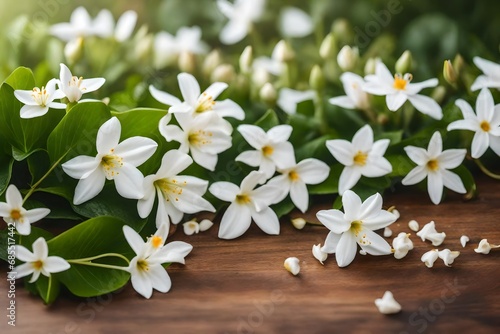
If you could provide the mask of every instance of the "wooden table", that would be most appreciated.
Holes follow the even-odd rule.
[[[186,266],[174,265],[168,271],[174,284],[168,294],[155,293],[150,301],[142,298],[128,285],[119,292],[97,298],[81,299],[64,295],[51,306],[45,306],[38,298],[31,296],[18,284],[16,300],[17,308],[17,328],[7,327],[5,315],[0,319],[0,333],[300,333],[473,333],[500,333],[500,249],[494,250],[488,255],[476,254],[473,250],[483,237],[494,243],[500,243],[500,190],[498,181],[479,176],[478,184],[479,198],[464,203],[459,195],[451,195],[439,206],[432,205],[426,194],[410,188],[385,196],[384,206],[396,205],[402,216],[393,226],[393,237],[402,231],[411,232],[407,224],[410,219],[416,219],[422,226],[431,220],[435,220],[438,231],[446,231],[447,237],[440,249],[447,248],[462,251],[451,268],[445,267],[440,259],[431,270],[419,260],[423,253],[434,248],[429,242],[423,242],[413,233],[411,238],[416,248],[403,259],[398,261],[392,256],[375,257],[358,255],[350,266],[342,269],[337,267],[334,257],[330,257],[323,267],[311,254],[311,245],[324,242],[327,232],[325,227],[308,225],[302,230],[295,230],[287,219],[282,222],[281,236],[268,236],[254,226],[242,237],[236,240],[224,241],[217,238],[217,226],[204,233],[189,237],[179,229],[170,239],[189,241],[195,248],[188,257]],[[379,313],[373,302],[390,289],[403,308],[399,314],[387,316]],[[283,260],[291,255],[301,259],[301,273],[294,277],[283,268]],[[463,249],[459,242],[460,235],[470,236],[471,242]],[[5,314],[6,298],[2,295],[0,307]],[[3,295],[6,288],[6,280],[1,278],[0,285]],[[311,210],[309,217],[314,217],[317,210]]]

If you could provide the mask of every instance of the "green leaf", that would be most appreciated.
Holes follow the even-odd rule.
[[[294,203],[290,200],[289,196],[279,203],[271,206],[271,207],[279,218],[291,212],[295,207]]]
[[[5,143],[12,147],[12,149],[8,149],[6,153],[11,154],[18,160],[24,159],[37,149],[45,148],[46,141],[50,133],[62,118],[64,114],[63,110],[50,109],[46,115],[39,117],[28,119],[24,119],[20,118],[20,110],[23,104],[16,99],[14,95],[14,89],[32,89],[35,84],[30,70],[31,80],[27,80],[28,74],[23,71],[16,70],[7,81],[13,84],[14,88],[5,83],[0,88],[0,141]]]
[[[275,126],[279,125],[279,120],[277,115],[275,111],[271,109],[269,109],[260,119],[255,122],[255,126],[256,125],[260,127],[265,131],[267,131],[271,128]]]
[[[9,157],[0,155],[0,196],[4,193],[8,186],[11,178],[14,159],[13,159]]]
[[[90,218],[101,216],[110,216],[118,218],[125,222],[137,231],[141,230],[147,220],[139,217],[137,210],[137,200],[132,200],[123,198],[117,194],[113,183],[109,182],[97,196],[90,200],[79,205],[72,205],[73,210],[77,213],[85,217]]]
[[[134,256],[125,238],[122,229],[125,223],[118,218],[101,216],[86,221],[66,231],[48,242],[50,254],[60,256],[67,260],[75,260],[110,253],[117,253],[130,257]],[[57,278],[75,295],[83,297],[90,297],[105,294],[116,290],[126,284],[130,276],[128,272],[116,269],[103,268],[71,263],[71,268],[63,272],[57,274]],[[123,266],[127,266],[124,260],[113,257],[97,259],[92,262]]]
[[[317,158],[323,161],[328,164],[332,163],[335,161],[333,157],[326,147],[326,141],[333,139],[331,135],[325,135],[315,139],[311,141],[306,142],[303,146],[297,146],[297,149],[295,151],[297,162],[307,158]]]
[[[477,190],[476,184],[473,176],[469,170],[464,165],[460,165],[460,166],[452,171],[458,174],[462,181],[467,192],[464,196],[465,200],[470,200],[476,196]]]
[[[96,156],[96,144],[97,132],[101,125],[111,117],[108,107],[103,102],[85,102],[76,104],[66,115],[52,132],[48,138],[47,143],[47,148],[51,162],[53,163],[65,155],[63,162],[68,160],[76,156],[83,155]]]
[[[10,86],[15,89],[26,90],[30,90],[34,88],[35,84],[34,77],[32,72],[29,68],[23,67],[18,67],[18,68],[11,73],[11,74],[4,82]]]
[[[39,295],[43,300],[45,304],[49,304],[53,303],[58,296],[60,292],[60,284],[57,278],[55,276],[58,274],[53,274],[49,277],[47,277],[42,274],[34,284]]]

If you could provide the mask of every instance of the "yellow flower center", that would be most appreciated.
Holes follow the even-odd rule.
[[[137,266],[139,270],[145,271],[149,271],[149,265],[147,261],[145,260],[140,260],[138,261],[137,262]]]
[[[482,121],[480,124],[480,128],[485,132],[489,132],[491,130],[491,126],[490,126],[489,122],[485,121]]]
[[[187,180],[180,183],[174,178],[170,179],[165,178],[154,181],[154,186],[160,189],[166,201],[174,200],[179,202],[179,197],[183,194],[183,187],[187,185]]]
[[[215,105],[215,100],[214,102],[213,97],[204,92],[200,97],[199,97],[197,106],[195,110],[195,112],[200,113],[207,111],[212,110],[214,105]]]
[[[294,170],[290,172],[288,176],[289,176],[290,180],[294,181],[298,181],[300,179],[300,175],[295,171]]]
[[[354,163],[360,166],[365,166],[366,164],[368,155],[366,153],[359,151],[358,151],[354,157],[353,159]]]
[[[238,202],[240,204],[247,204],[251,202],[251,197],[245,194],[240,194],[236,196],[236,202]]]
[[[359,233],[362,229],[362,226],[363,222],[359,220],[358,220],[351,222],[351,224],[350,231],[356,235],[357,237]]]
[[[412,75],[408,73],[403,76],[400,74],[395,74],[394,78],[393,87],[394,88],[398,90],[406,90],[407,85],[412,79]]]
[[[43,266],[43,262],[40,260],[33,262],[33,266],[35,270],[41,270],[41,269]]]
[[[151,239],[151,243],[152,245],[155,249],[161,247],[163,243],[163,241],[162,237],[158,236],[153,236]]]
[[[13,209],[12,211],[11,209],[10,217],[14,220],[19,220],[22,216],[21,211],[17,209]]]
[[[439,164],[437,160],[433,159],[427,162],[427,165],[428,169],[432,170],[433,171],[437,171],[439,168]]]
[[[262,146],[262,151],[265,156],[267,157],[273,154],[274,150],[273,147],[267,145],[263,147]]]
[[[72,76],[71,81],[70,79],[69,86],[71,86],[76,87],[83,91],[86,89],[81,87],[80,87],[83,80],[83,77],[80,77]]]
[[[39,105],[43,107],[45,107],[49,98],[49,93],[48,95],[47,91],[43,85],[41,89],[40,89],[37,87],[33,88],[31,95],[34,101]]]
[[[213,135],[213,133],[209,131],[205,131],[200,129],[193,132],[189,133],[188,137],[188,141],[191,145],[195,146],[206,145],[212,143],[211,138]]]
[[[101,164],[108,179],[112,179],[117,175],[119,174],[119,170],[123,165],[123,160],[122,158],[118,156],[113,154],[109,154],[102,157],[101,162]],[[113,149],[110,151],[112,152],[115,150]]]

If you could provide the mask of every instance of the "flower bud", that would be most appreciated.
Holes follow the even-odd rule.
[[[464,247],[465,247],[467,243],[468,242],[470,241],[469,237],[465,235],[462,235],[460,238],[460,242],[463,248]]]
[[[293,218],[295,219],[291,219],[291,222],[294,227],[299,230],[303,229],[306,224],[307,223],[305,219],[301,218]]]
[[[199,224],[199,228],[200,232],[202,232],[206,231],[212,227],[214,225],[213,222],[208,219],[203,219]]]
[[[271,76],[269,72],[265,69],[260,67],[258,67],[253,70],[252,77],[252,81],[255,86],[259,88],[261,88],[264,84],[269,82],[271,80]]]
[[[235,77],[235,71],[233,66],[229,64],[221,64],[214,69],[211,76],[211,81],[214,82],[223,82],[228,83],[232,82]]]
[[[350,46],[346,45],[339,51],[339,52],[337,56],[337,62],[340,68],[344,71],[350,71],[354,69],[359,59],[359,52],[357,47],[355,47],[351,48]]]
[[[334,34],[333,33],[329,33],[324,39],[321,44],[319,51],[319,55],[320,55],[322,59],[326,60],[334,57],[337,52],[337,46]]]
[[[410,229],[411,230],[415,232],[418,232],[419,230],[419,225],[417,221],[416,220],[412,220],[410,221],[409,221],[408,225]]]
[[[376,64],[380,61],[381,61],[379,57],[375,57],[377,58],[369,58],[366,62],[364,69],[365,76],[366,75],[370,75],[375,74],[376,68]]]
[[[460,252],[458,251],[450,251],[449,249],[445,249],[443,250],[438,252],[438,256],[443,260],[445,265],[449,267],[451,266],[451,265],[454,261],[460,254]]]
[[[328,255],[328,253],[322,251],[321,248],[321,244],[316,244],[318,245],[313,245],[312,250],[313,256],[323,265],[324,265],[323,261],[324,261],[327,259]]]
[[[446,89],[445,87],[440,85],[440,86],[435,87],[431,94],[431,98],[435,100],[437,103],[441,103],[444,99],[446,96]]]
[[[136,41],[136,45],[134,49],[134,58],[139,61],[143,60],[147,60],[150,55],[152,54],[152,50],[154,42],[154,38],[153,35],[149,34],[140,39]]]
[[[289,257],[284,261],[284,265],[285,269],[294,275],[298,275],[300,271],[300,266],[299,259],[295,257]]]
[[[438,258],[439,257],[439,253],[437,249],[435,249],[425,253],[422,255],[421,260],[428,268],[432,268],[434,263]]]
[[[460,54],[457,54],[454,59],[452,64],[455,71],[458,77],[462,73],[463,69],[465,66],[465,62],[463,58]]]
[[[392,231],[389,227],[385,227],[383,232],[383,236],[387,238],[391,237],[393,232]]]
[[[183,224],[183,229],[185,234],[187,235],[191,235],[199,233],[200,229],[200,226],[194,219]]]
[[[319,65],[314,65],[311,71],[309,80],[309,84],[311,88],[317,91],[321,91],[324,88],[325,84],[325,79],[322,71]]]
[[[80,37],[67,43],[64,48],[64,53],[65,57],[68,62],[68,63],[73,64],[77,62],[81,57],[83,52],[83,39],[84,38]]]
[[[411,71],[412,65],[412,56],[410,51],[406,49],[400,57],[396,62],[395,67],[396,73],[407,73]]]
[[[331,30],[336,38],[337,38],[337,40],[343,44],[351,42],[353,35],[353,31],[351,26],[348,20],[343,18],[339,18],[334,21],[332,25]]]
[[[178,61],[178,66],[181,72],[185,72],[192,73],[195,71],[196,65],[196,58],[194,54],[190,52],[182,52],[179,54]]]
[[[377,307],[380,313],[385,314],[394,314],[400,312],[402,308],[400,304],[394,299],[393,295],[390,291],[386,291],[381,299],[380,298],[375,300],[375,304]]]
[[[272,58],[278,61],[283,62],[287,62],[291,61],[295,58],[295,54],[289,43],[283,40],[280,40],[276,45],[274,49],[272,54]]]
[[[222,62],[222,57],[220,51],[216,49],[214,49],[208,54],[204,60],[202,68],[203,73],[207,76],[210,76],[213,72],[217,66],[219,66]]]
[[[276,102],[278,95],[276,90],[272,84],[268,82],[267,81],[262,87],[259,92],[259,96],[262,101],[269,105],[274,105]]]
[[[240,56],[239,60],[239,64],[240,70],[243,74],[248,74],[251,72],[253,60],[253,52],[252,45],[251,47],[250,45],[245,48]]]
[[[456,83],[458,78],[457,74],[450,60],[446,60],[444,61],[443,72],[443,76],[446,81],[450,84],[452,84],[452,85]]]

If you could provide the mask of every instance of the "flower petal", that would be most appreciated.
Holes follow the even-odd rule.
[[[434,159],[438,157],[442,152],[442,139],[441,135],[439,131],[435,131],[437,132],[434,132],[429,142],[427,151],[428,153],[429,158]]]
[[[458,167],[463,161],[467,152],[465,149],[449,149],[444,151],[440,154],[438,159],[440,167],[447,169],[452,169]]]
[[[268,139],[266,132],[261,128],[257,126],[246,124],[242,124],[244,125],[239,125],[237,129],[241,134],[246,141],[255,149],[260,150],[266,143]]]
[[[34,208],[36,209],[27,210],[25,214],[24,215],[29,221],[30,224],[38,221],[42,219],[47,216],[50,212],[50,209],[44,208]]]
[[[153,288],[160,292],[165,293],[169,291],[171,287],[171,280],[165,269],[160,265],[154,265],[150,267],[149,276],[149,278],[151,282],[152,288]]]
[[[250,208],[245,205],[239,205],[233,202],[227,209],[223,216],[221,220],[218,236],[222,239],[233,239],[238,237],[242,235],[250,226],[251,221],[251,217]]]
[[[98,131],[96,142],[96,147],[99,154],[107,154],[118,145],[121,133],[121,125],[117,117],[113,117],[103,124],[102,124]]]
[[[455,101],[455,105],[459,107],[462,113],[464,119],[473,118],[471,119],[476,119],[476,115],[473,110],[469,103],[462,99],[459,99]]]
[[[145,275],[142,271],[135,269],[131,269],[131,282],[134,290],[140,294],[144,297],[148,299],[151,297],[153,290],[152,284],[150,278]],[[131,267],[137,267],[137,259],[133,259],[130,264]]]
[[[408,173],[402,181],[403,186],[404,185],[411,185],[419,183],[427,177],[427,170],[425,166],[417,166]]]
[[[471,154],[472,158],[477,159],[479,158],[485,153],[489,146],[489,134],[483,131],[480,131],[476,132],[473,138],[471,146]]]
[[[212,110],[217,113],[220,117],[232,117],[238,120],[244,120],[245,117],[245,113],[243,109],[235,102],[229,99],[224,100],[216,102]]]
[[[247,26],[248,22],[241,20],[235,19],[231,19],[223,28],[220,33],[219,37],[222,43],[228,45],[236,44],[240,41],[246,36],[248,32],[248,28]]]
[[[494,102],[493,97],[491,93],[488,88],[482,88],[477,98],[476,103],[476,107],[477,119],[481,121],[485,120],[490,121],[491,119],[491,114],[494,108]]]
[[[155,99],[161,103],[171,106],[179,104],[183,103],[182,102],[182,101],[176,97],[170,94],[160,90],[156,88],[152,85],[149,85],[149,90],[151,94]]]
[[[69,269],[70,265],[67,261],[62,258],[58,256],[50,256],[45,260],[43,265],[45,270],[50,273],[56,273],[64,271]]]
[[[396,111],[402,107],[403,105],[410,97],[408,96],[404,93],[400,91],[399,91],[394,94],[390,94],[386,95],[386,102],[388,109],[392,111]]]
[[[271,208],[267,207],[266,208],[258,212],[255,210],[251,210],[251,215],[254,221],[259,227],[261,230],[270,235],[279,235],[280,231],[280,226],[278,218],[275,212]]]
[[[290,197],[292,201],[299,210],[304,213],[307,210],[309,202],[309,196],[307,188],[305,183],[304,182],[299,180],[299,181],[292,182],[290,192]]]
[[[42,237],[38,237],[40,238],[36,239],[32,246],[33,246],[33,253],[37,258],[37,260],[43,260],[47,259],[48,255],[48,246],[46,240]]]
[[[416,83],[409,83],[406,90],[409,95],[414,95],[418,93],[423,89],[437,86],[439,83],[438,79],[434,78],[433,79],[429,79],[422,82]]]
[[[331,231],[330,231],[327,236],[324,243],[323,248],[322,246],[321,251],[331,254],[335,253],[338,243],[339,242],[342,235],[343,234],[337,234]]]
[[[134,252],[138,255],[142,253],[144,248],[145,243],[141,236],[133,229],[129,226],[124,224],[123,228],[123,232],[126,239],[128,243]]]
[[[355,134],[352,139],[352,145],[354,149],[356,152],[353,152],[353,154],[357,153],[358,152],[356,151],[366,152],[370,150],[372,148],[373,144],[373,131],[371,127],[367,124],[358,130]]]
[[[22,207],[23,203],[23,199],[20,192],[17,187],[13,184],[12,184],[7,188],[6,195],[6,200],[7,204],[13,208],[14,208],[18,209]]]
[[[132,10],[128,10],[122,14],[118,20],[116,25],[114,34],[117,41],[122,42],[126,40],[131,36],[136,24],[137,20],[137,13]]]
[[[124,159],[123,160],[135,167],[139,166],[149,159],[153,155],[157,148],[158,144],[153,140],[149,138],[140,136],[137,136],[126,139],[116,146],[114,153],[118,156]]]
[[[336,139],[332,140],[326,140],[326,146],[335,159],[339,162],[345,166],[351,166],[353,163],[353,159],[356,152],[353,146],[349,141],[341,139]]]
[[[184,264],[185,262],[185,257],[193,250],[193,246],[185,242],[179,241],[174,241],[169,243],[163,247],[159,250],[157,255],[154,256],[155,261],[159,259],[161,263],[170,263],[174,262]]]
[[[219,199],[228,202],[233,202],[238,194],[241,192],[240,188],[236,185],[232,183],[223,181],[219,181],[214,183],[210,185],[209,190],[209,192]]]
[[[343,233],[340,239],[336,248],[336,260],[339,267],[345,267],[349,265],[354,259],[356,254],[357,248],[356,238],[355,238],[354,234],[346,232],[347,233]]]
[[[39,106],[34,100],[32,95],[34,91],[30,90],[15,90],[14,93],[15,97],[22,103],[26,105]]]
[[[98,90],[105,83],[105,79],[103,78],[94,78],[90,79],[86,79],[82,80],[81,85],[83,91],[84,89],[84,93],[92,92]]]
[[[46,114],[48,112],[49,108],[48,106],[43,107],[38,105],[24,105],[20,110],[20,117],[24,119],[28,119],[42,116]]]
[[[82,179],[87,177],[99,167],[101,160],[93,157],[81,155],[74,158],[66,162],[61,165],[65,173],[71,177],[77,179]]]
[[[482,131],[479,127],[479,125],[477,120],[474,116],[474,118],[469,118],[461,120],[458,120],[451,123],[447,126],[447,131],[458,130],[467,130],[476,132],[477,131]]]
[[[144,196],[143,192],[142,185],[144,178],[143,174],[134,166],[128,163],[124,162],[120,169],[120,172],[114,177],[116,189],[120,196],[130,199],[139,199]]]
[[[285,169],[290,168],[296,165],[294,150],[293,146],[290,142],[286,141],[287,142],[279,142],[275,144],[274,143],[273,152],[269,158],[273,161],[277,168],[281,169]]]
[[[357,108],[353,100],[347,96],[337,96],[339,97],[334,97],[329,99],[328,102],[333,105],[334,105],[347,109],[357,109]]]
[[[38,260],[38,255],[36,255],[25,247],[20,245],[15,245],[15,255],[18,260],[25,262],[34,262]]]
[[[422,113],[428,115],[433,118],[437,120],[441,120],[443,116],[441,106],[433,99],[427,96],[419,95],[412,95],[407,98],[415,108]]]
[[[465,194],[467,192],[464,186],[462,181],[458,175],[452,172],[447,170],[444,170],[440,173],[442,173],[442,177],[444,186],[453,191],[461,194]]]
[[[300,177],[304,182],[306,184],[318,184],[326,180],[329,176],[330,168],[327,164],[320,160],[312,158],[308,158],[303,160],[297,164],[296,168],[296,172],[300,175]]]
[[[13,272],[17,273],[15,275],[16,279],[17,279],[28,276],[34,272],[34,268],[32,264],[32,263],[27,262],[29,263],[24,263],[15,267],[13,271]]]
[[[355,186],[361,177],[361,174],[359,168],[351,167],[349,167],[345,166],[340,176],[339,181],[339,194],[342,195],[348,190]]]
[[[294,7],[286,7],[281,10],[280,17],[280,30],[285,37],[304,37],[308,35],[313,31],[314,25],[311,16],[302,10],[298,8]]]
[[[246,193],[250,192],[258,185],[265,183],[266,179],[264,174],[260,172],[255,171],[251,171],[242,181],[240,186],[241,190],[242,193]]]
[[[351,226],[351,222],[346,220],[344,214],[339,210],[333,209],[328,210],[320,210],[316,215],[319,221],[324,225],[331,231],[336,234],[340,234],[348,230]]]
[[[252,150],[250,151],[246,151],[239,154],[235,159],[235,161],[243,162],[244,163],[250,166],[255,167],[259,166],[261,163],[263,155],[261,151]]]
[[[434,172],[428,174],[427,184],[428,190],[429,195],[432,202],[437,205],[441,202],[443,190],[443,179],[442,174]]]
[[[228,86],[228,84],[223,82],[213,82],[204,92],[204,94],[211,97],[214,101]]]
[[[102,190],[104,186],[106,178],[102,168],[98,168],[90,174],[85,179],[81,179],[76,186],[73,201],[74,205],[78,205],[83,203],[93,198],[99,194]]]
[[[361,248],[369,254],[377,256],[382,255],[386,255],[391,254],[391,247],[386,240],[379,235],[372,231],[368,229],[363,229],[359,234],[357,241]],[[364,243],[361,236],[366,236],[365,240],[370,242],[368,243]]]
[[[293,130],[292,126],[288,125],[284,124],[286,125],[279,125],[272,128],[267,132],[267,135],[269,139],[270,140],[277,143],[278,142],[283,142],[288,140]]]
[[[194,76],[188,73],[181,73],[177,76],[178,80],[179,86],[182,95],[184,99],[189,105],[194,106],[197,104],[197,101],[201,93],[200,91],[200,87],[197,81]]]

